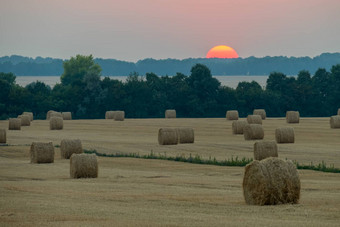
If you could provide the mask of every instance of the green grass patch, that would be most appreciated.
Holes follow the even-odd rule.
[[[150,154],[142,155],[141,155],[137,153],[118,153],[110,154],[100,153],[95,150],[84,150],[84,153],[92,154],[96,154],[97,156],[108,157],[121,157],[132,158],[149,159],[153,159],[164,160],[182,162],[198,164],[216,165],[219,166],[244,166],[253,161],[253,159],[251,158],[244,158],[240,159],[237,157],[220,161],[215,158],[210,158],[205,160],[203,159],[198,155],[192,156],[190,153],[189,157],[182,156],[184,155],[172,157],[174,156],[167,156],[165,152],[165,154],[155,154],[155,153],[151,151]]]
[[[198,155],[192,156],[191,154],[187,157],[182,155],[173,157],[174,156],[167,156],[166,153],[162,154],[155,154],[152,150],[149,154],[141,155],[137,153],[122,153],[116,152],[118,153],[110,154],[100,153],[95,150],[88,150],[84,149],[84,153],[91,154],[96,154],[97,156],[118,158],[121,157],[129,158],[150,159],[154,159],[181,162],[197,164],[201,164],[221,166],[237,166],[241,167],[245,166],[253,161],[253,158],[246,158],[232,157],[229,159],[222,160],[218,160],[215,158],[203,159]],[[334,167],[334,165],[327,166],[324,161],[316,165],[312,163],[308,165],[301,164],[296,161],[293,161],[297,168],[298,169],[305,169],[325,172],[336,173],[340,173],[340,169]]]

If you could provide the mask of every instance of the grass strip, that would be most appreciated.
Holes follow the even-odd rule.
[[[231,157],[231,159],[227,159],[219,161],[215,158],[203,159],[198,155],[192,156],[190,153],[189,157],[181,156],[167,156],[165,152],[165,154],[156,154],[151,151],[150,154],[142,155],[135,153],[122,153],[116,152],[118,153],[110,154],[100,153],[95,150],[86,150],[85,148],[84,153],[91,154],[95,154],[102,157],[112,157],[116,158],[121,157],[130,158],[149,159],[153,159],[173,161],[189,163],[197,164],[201,164],[221,166],[241,166],[239,167],[245,166],[254,160],[251,158],[245,158]],[[340,169],[334,167],[334,165],[327,166],[324,161],[316,165],[312,163],[308,165],[301,164],[296,161],[293,161],[297,168],[298,169],[304,169],[325,172],[336,173],[340,173]]]

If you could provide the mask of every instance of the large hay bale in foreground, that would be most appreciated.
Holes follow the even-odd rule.
[[[30,157],[31,163],[53,163],[54,161],[54,148],[52,142],[46,143],[37,142],[33,142],[31,145],[30,150]]]
[[[125,117],[125,112],[123,111],[115,111],[114,116],[114,120],[117,121],[124,121]]]
[[[115,113],[117,111],[106,111],[105,115],[105,119],[114,119]]]
[[[22,119],[21,120],[21,126],[30,126],[30,121],[31,123],[30,118],[30,116],[28,115],[18,115],[18,118]]]
[[[62,116],[63,120],[72,120],[72,113],[70,112],[62,112]]]
[[[63,158],[68,159],[70,158],[72,154],[76,153],[77,154],[83,153],[82,144],[80,140],[78,139],[73,140],[69,139],[63,139],[61,142],[60,146],[61,156]]]
[[[263,109],[254,109],[253,111],[253,115],[260,115],[263,120],[267,119],[266,118],[266,111]]]
[[[294,204],[298,203],[300,196],[300,188],[301,188],[299,175],[295,165],[290,161],[285,161],[274,157],[270,157],[260,161],[256,160],[246,166],[243,181],[243,192],[246,203],[252,205],[274,205],[290,203]]]
[[[299,123],[299,120],[300,116],[299,111],[287,111],[286,114],[286,122],[289,123]]]
[[[19,118],[9,118],[9,130],[21,130],[21,119]]]
[[[262,124],[262,119],[260,115],[249,115],[248,114],[247,119],[248,124]]]
[[[53,110],[49,110],[46,115],[46,120],[50,120],[51,114],[52,113],[57,112]]]
[[[194,129],[192,128],[178,128],[176,129],[177,131],[178,139],[178,143],[194,143]]]
[[[243,130],[244,128],[247,124],[247,122],[246,121],[238,120],[237,121],[233,121],[232,124],[232,133],[235,134],[243,134]]]
[[[6,130],[4,129],[0,129],[0,143],[6,143],[7,139],[6,141]]]
[[[244,126],[243,131],[244,136],[245,140],[260,140],[264,138],[264,130],[262,125],[258,124],[248,124]]]
[[[170,109],[168,110],[166,110],[165,113],[165,118],[176,118],[176,110]]]
[[[33,113],[31,112],[23,112],[22,115],[28,115],[30,117],[30,121],[33,121]]]
[[[336,116],[331,116],[330,121],[330,127],[333,128],[340,128],[340,115],[334,115]]]
[[[282,128],[277,128],[275,132],[275,136],[277,144],[278,143],[294,143],[295,141],[295,137],[294,128],[290,127],[280,127]]]
[[[178,144],[178,137],[177,130],[173,128],[160,128],[158,132],[158,143],[161,145],[174,145]]]
[[[229,120],[238,120],[239,116],[239,114],[237,110],[230,110],[226,112],[226,119]]]
[[[51,117],[50,120],[50,130],[62,130],[63,128],[63,119],[60,117]]]
[[[98,176],[98,165],[97,158],[95,154],[73,154],[70,158],[70,177],[73,178],[97,178]]]
[[[256,141],[254,145],[254,160],[261,160],[270,157],[278,157],[278,147],[276,142],[274,141]]]

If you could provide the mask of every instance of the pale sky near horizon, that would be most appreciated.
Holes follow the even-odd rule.
[[[67,59],[78,54],[92,55],[96,58],[110,58],[129,61],[136,61],[146,58],[162,59],[171,58],[179,59],[204,57],[211,47],[218,45],[228,45],[235,49],[241,58],[252,56],[258,57],[269,56],[308,56],[313,57],[325,52],[340,52],[340,0],[190,0],[11,0],[0,0],[0,57],[14,54],[32,57],[40,56]]]

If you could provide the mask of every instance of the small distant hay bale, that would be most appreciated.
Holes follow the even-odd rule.
[[[21,126],[30,126],[30,121],[31,123],[30,118],[30,116],[28,115],[18,115],[18,118],[22,119],[21,120]]]
[[[50,130],[62,130],[63,128],[63,119],[60,117],[51,117],[50,120]]]
[[[339,107],[337,114],[338,115],[340,115],[340,109]]]
[[[105,119],[114,119],[115,113],[117,111],[106,111],[105,115]]]
[[[168,110],[166,110],[165,113],[165,118],[176,118],[176,110],[170,109]]]
[[[282,128],[277,128],[275,132],[275,136],[277,144],[278,143],[294,143],[295,141],[295,137],[294,128],[290,127],[280,127]]]
[[[266,111],[263,109],[254,109],[253,111],[253,115],[260,115],[263,121],[264,120],[266,119]]]
[[[239,114],[237,110],[230,110],[226,112],[226,116],[227,120],[238,120],[239,116]]]
[[[194,143],[194,129],[192,128],[178,128],[176,129],[177,131],[178,139],[178,143]]]
[[[262,140],[264,137],[264,130],[262,125],[258,124],[246,124],[243,129],[244,139],[247,140]]]
[[[54,148],[52,142],[46,143],[36,142],[31,143],[30,152],[31,163],[53,163],[54,161]]]
[[[178,144],[178,137],[177,130],[173,128],[160,128],[158,132],[158,143],[161,145],[174,145]]]
[[[72,113],[70,112],[62,112],[62,116],[63,120],[72,120]]]
[[[333,128],[340,128],[340,115],[334,115],[336,116],[331,116],[330,119],[330,127]]]
[[[125,112],[123,111],[115,111],[114,116],[114,120],[117,121],[124,121],[125,117]]]
[[[10,118],[9,121],[9,130],[21,130],[21,119],[19,118]]]
[[[299,121],[300,115],[298,111],[287,111],[286,114],[286,122],[289,123],[299,123]]]
[[[276,142],[274,141],[256,141],[254,145],[254,160],[261,160],[270,157],[278,157],[278,147]]]
[[[95,154],[73,154],[70,158],[70,177],[73,178],[97,178],[98,176],[98,163],[97,158]]]
[[[247,122],[246,121],[238,120],[237,121],[233,121],[232,124],[232,133],[235,134],[243,134],[243,130],[244,128],[247,124]]]
[[[262,124],[262,119],[260,115],[249,115],[248,114],[247,119],[248,124]]]
[[[4,129],[0,129],[0,143],[6,143],[6,130]]]
[[[294,204],[298,203],[300,196],[300,191],[301,187],[299,175],[295,165],[289,160],[285,161],[274,157],[270,157],[260,161],[256,160],[246,166],[243,181],[243,192],[246,203],[250,205],[271,205],[288,204],[286,203]]]
[[[82,144],[80,140],[78,139],[73,140],[69,139],[63,139],[61,142],[60,146],[61,156],[63,158],[68,159],[70,158],[72,154],[76,153],[77,154],[83,153]]]
[[[53,112],[50,114],[50,118],[54,117],[58,117],[63,118],[62,114],[59,112]]]
[[[46,115],[46,120],[50,120],[51,114],[51,113],[55,113],[57,111],[51,110],[49,110]]]
[[[22,115],[28,115],[30,117],[30,121],[33,121],[33,113],[31,112],[23,112]]]

